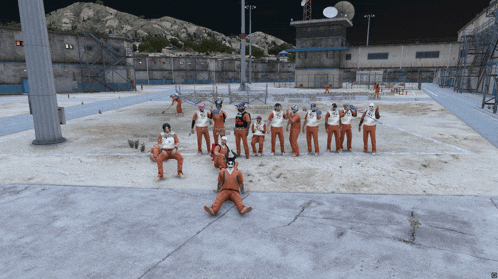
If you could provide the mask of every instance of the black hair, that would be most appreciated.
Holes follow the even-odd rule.
[[[167,126],[168,128],[171,133],[171,127],[169,123],[164,123],[162,127],[163,128],[163,132]]]

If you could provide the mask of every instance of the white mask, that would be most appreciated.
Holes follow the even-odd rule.
[[[372,111],[374,110],[374,105],[375,104],[371,103],[369,105],[369,110]]]

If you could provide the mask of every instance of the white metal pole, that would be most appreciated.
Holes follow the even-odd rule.
[[[150,79],[149,77],[148,62],[148,57],[146,57],[147,72],[148,81],[148,85],[150,84],[150,80],[149,82]]]
[[[251,5],[249,6],[250,16],[250,27],[249,29],[250,33],[250,37],[249,54],[249,83],[253,82],[252,81],[252,66],[251,61],[252,63],[252,17],[251,13],[252,9],[253,6]]]
[[[367,35],[367,39],[366,46],[368,46],[369,38],[369,32],[370,20],[370,16],[368,16],[368,22]]]
[[[246,82],[245,55],[245,0],[241,0],[241,24],[242,22],[241,31],[241,69],[240,73],[241,79],[241,83],[240,90],[245,91]]]
[[[31,142],[35,145],[43,145],[59,143],[66,141],[65,137],[62,137],[56,93],[50,48],[43,0],[19,0],[18,3],[21,21],[22,37],[24,45],[25,57],[29,88],[35,134],[35,139]]]

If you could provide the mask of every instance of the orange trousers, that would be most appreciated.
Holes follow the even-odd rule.
[[[276,138],[278,134],[280,145],[281,153],[285,153],[284,148],[284,138],[283,127],[271,127],[271,153],[275,153]]]
[[[319,153],[318,133],[318,126],[312,127],[306,126],[306,138],[308,146],[308,152],[311,153],[312,151],[311,139],[313,136],[313,139],[315,147],[315,153]]]
[[[247,140],[246,130],[235,130],[235,136],[237,152],[237,155],[240,156],[241,152],[240,141],[242,140],[244,148],[245,154],[247,157],[250,153],[248,145]]]
[[[297,142],[300,131],[299,127],[298,129],[291,129],[290,132],[289,139],[291,146],[292,150],[295,154],[297,157],[299,154],[299,146]]]
[[[218,194],[215,201],[212,206],[212,208],[215,214],[218,212],[221,206],[225,201],[229,200],[233,202],[236,206],[240,214],[242,210],[245,207],[240,196],[239,191],[231,190],[221,190]]]
[[[204,135],[207,147],[207,152],[209,153],[211,152],[210,149],[211,148],[210,143],[210,138],[208,129],[207,125],[206,127],[200,127],[196,126],[197,141],[198,147],[198,153],[202,153],[202,135]]]
[[[335,138],[336,151],[337,149],[338,151],[341,147],[341,145],[340,138],[341,138],[340,133],[340,125],[328,125],[327,134],[327,150],[331,150],[331,146],[332,136],[336,137]]]
[[[217,145],[219,141],[218,142],[218,138],[225,136],[225,128],[223,127],[213,127],[213,136],[215,145]]]
[[[181,104],[177,103],[177,105],[176,109],[177,113],[182,113],[182,111]]]
[[[169,159],[173,159],[177,160],[177,170],[178,174],[183,174],[182,170],[183,162],[183,157],[178,151],[172,155],[171,154],[173,150],[174,149],[167,149],[169,150],[165,150],[167,154],[166,156],[162,151],[157,157],[158,173],[158,177],[163,177],[163,161],[165,161]]]
[[[251,142],[251,145],[253,149],[253,153],[263,153],[263,148],[265,136],[261,135],[253,135]],[[256,143],[259,143],[259,152],[256,152]]]
[[[159,146],[155,146],[148,151],[153,154],[153,158],[157,160],[157,158],[160,152],[160,148],[162,147]],[[150,161],[153,161],[152,158],[148,157],[152,160]]]
[[[345,136],[346,134],[347,138],[347,148],[350,149],[351,149],[352,137],[352,133],[351,124],[343,124],[342,127],[341,132],[341,136],[340,141],[341,149],[343,149],[343,144]]]
[[[364,151],[365,153],[368,149],[368,134],[370,134],[371,141],[372,147],[372,152],[375,153],[376,151],[376,140],[375,135],[376,129],[376,125],[372,126],[368,126],[364,125],[363,128],[363,135],[364,147]]]

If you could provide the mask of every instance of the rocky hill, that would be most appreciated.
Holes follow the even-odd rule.
[[[156,19],[144,19],[140,17],[119,11],[99,4],[93,3],[77,2],[67,7],[52,12],[46,16],[47,23],[48,27],[60,30],[74,30],[80,32],[86,32],[110,34],[120,37],[124,37],[136,42],[140,42],[144,37],[151,36],[158,36],[165,37],[169,39],[174,38],[184,42],[190,39],[197,43],[206,38],[214,38],[235,49],[240,49],[240,37],[229,37],[213,30],[184,21],[167,16]],[[260,32],[253,32],[252,44],[264,49],[284,43],[284,41],[270,35]],[[245,43],[249,43],[248,37]]]

